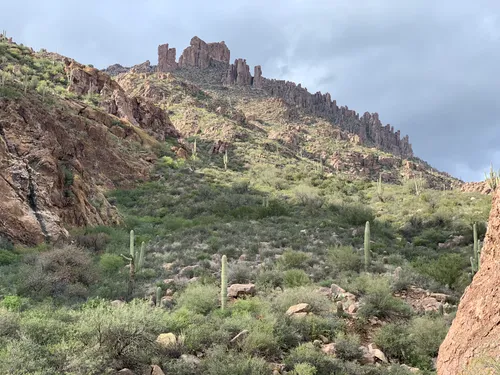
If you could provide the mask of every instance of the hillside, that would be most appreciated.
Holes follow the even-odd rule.
[[[377,114],[360,115],[332,101],[329,94],[310,94],[299,85],[263,78],[260,66],[255,68],[253,78],[242,58],[231,65],[229,48],[223,43],[206,43],[195,37],[177,62],[174,49],[161,45],[157,67],[146,62],[128,69],[117,64],[102,71],[45,50],[37,52],[3,38],[0,42],[0,193],[0,338],[0,372],[7,374],[301,374],[432,374],[439,346],[454,317],[459,299],[474,273],[469,262],[473,244],[472,224],[476,222],[480,241],[484,238],[492,197],[478,192],[462,192],[462,182],[437,170],[413,155],[409,139],[379,122]],[[228,307],[221,309],[221,273],[228,279]],[[228,257],[227,271],[222,272],[222,254]],[[130,230],[135,248],[130,252]]]

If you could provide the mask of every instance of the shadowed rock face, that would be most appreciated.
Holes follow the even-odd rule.
[[[196,36],[191,39],[190,46],[185,49],[179,59],[179,68],[188,67],[196,67],[204,69],[209,67],[212,60],[221,61],[229,64],[230,52],[224,41],[217,43],[210,43],[208,44]]]
[[[466,290],[460,302],[457,313],[447,337],[440,347],[437,365],[438,369],[438,375],[456,375],[465,374],[486,375],[491,374],[483,364],[490,360],[500,358],[500,189],[495,194],[488,224],[488,229],[481,256],[481,266],[479,272],[475,275],[471,284]]]
[[[168,137],[178,137],[177,133],[166,113],[145,99],[128,96],[118,83],[98,70],[67,61],[67,71],[71,76],[70,91],[80,94],[94,93],[101,95],[100,110],[75,100],[55,99],[54,104],[47,103],[35,95],[25,95],[18,99],[0,99],[0,233],[11,241],[33,245],[45,241],[55,241],[68,235],[66,228],[74,226],[95,225],[111,225],[121,222],[116,210],[108,201],[102,192],[110,188],[132,186],[136,181],[148,179],[156,155],[150,150]]]

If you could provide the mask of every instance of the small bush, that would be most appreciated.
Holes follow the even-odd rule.
[[[290,269],[304,269],[308,267],[310,259],[310,255],[303,252],[290,250],[286,250],[279,259],[279,263],[285,270]]]
[[[203,314],[207,314],[218,307],[220,290],[217,286],[213,285],[190,284],[177,299],[179,305],[195,313]]]
[[[299,363],[295,365],[293,370],[292,375],[314,375],[317,373],[317,369],[313,366],[307,363]]]
[[[294,369],[297,364],[307,364],[313,367],[317,370],[316,375],[329,375],[335,372],[338,368],[334,360],[326,355],[310,343],[305,343],[291,350],[289,354],[285,358],[284,362],[288,370],[290,371]]]
[[[360,349],[361,342],[359,336],[352,334],[345,335],[340,335],[335,341],[335,352],[338,358],[347,361],[351,361],[358,360],[362,358],[362,352]]]
[[[363,265],[363,260],[360,254],[356,253],[352,247],[348,246],[338,246],[340,247],[331,248],[329,251],[329,262],[333,268],[339,271],[347,271],[360,272]]]
[[[303,286],[310,284],[310,280],[308,275],[303,270],[297,269],[290,269],[286,271],[285,271],[283,275],[284,275],[284,283],[285,287],[291,288]]]
[[[318,292],[316,287],[300,287],[298,288],[288,289],[283,292],[278,294],[273,302],[274,308],[281,313],[285,313],[290,306],[301,303],[305,303],[309,304],[313,313],[317,315],[324,315],[330,311],[331,307],[331,301],[326,297]]]
[[[209,350],[205,359],[202,364],[202,373],[208,375],[270,375],[271,371],[267,363],[262,358],[254,358],[242,353],[237,353],[233,351],[228,351],[223,347],[216,347]]]
[[[363,317],[367,318],[373,316],[380,318],[388,318],[393,317],[406,318],[412,315],[411,307],[401,300],[393,296],[387,284],[379,284],[377,285],[371,285],[367,291],[367,295],[362,298],[362,304],[359,310],[359,314]]]
[[[257,277],[256,282],[256,286],[258,290],[265,290],[274,289],[279,287],[283,287],[284,283],[284,276],[282,272],[277,270],[266,270],[260,272]]]
[[[123,258],[123,257],[117,255],[111,254],[104,254],[100,257],[99,261],[99,265],[101,269],[104,273],[111,274],[109,275],[115,274],[123,267],[124,267],[125,262]]]

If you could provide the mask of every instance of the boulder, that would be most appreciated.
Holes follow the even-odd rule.
[[[251,296],[255,295],[256,290],[255,289],[255,285],[253,284],[233,284],[228,288],[228,292],[227,294],[228,298],[237,298],[245,296]]]
[[[165,348],[167,348],[177,343],[177,338],[175,334],[171,333],[164,333],[162,334],[161,334],[157,337],[156,342],[160,345]]]
[[[290,316],[300,314],[307,314],[310,310],[310,305],[306,303],[299,303],[301,304],[294,305],[288,308],[287,312],[286,310],[286,315]]]
[[[123,369],[122,369],[116,372],[116,375],[134,375],[134,373],[129,369],[125,368]]]
[[[163,371],[160,367],[156,365],[152,365],[151,368],[151,375],[165,375],[165,373]]]

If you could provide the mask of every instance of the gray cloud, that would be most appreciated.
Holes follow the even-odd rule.
[[[473,2],[445,0],[368,0],[360,2],[349,0],[296,0],[267,2],[260,0],[235,2],[226,0],[213,2],[195,0],[180,2],[148,0],[139,3],[126,0],[88,0],[84,3],[66,0],[30,0],[1,5],[0,26],[18,41],[38,49],[43,47],[100,67],[118,62],[124,65],[131,65],[147,60],[156,61],[156,47],[167,42],[179,51],[187,46],[191,37],[197,35],[207,41],[226,41],[233,57],[245,57],[250,65],[261,64],[265,76],[296,81],[312,91],[330,92],[337,102],[360,112],[378,112],[382,120],[409,134],[416,154],[433,165],[466,180],[480,180],[491,161],[500,168],[500,121],[495,111],[500,104],[500,4],[495,0]]]

